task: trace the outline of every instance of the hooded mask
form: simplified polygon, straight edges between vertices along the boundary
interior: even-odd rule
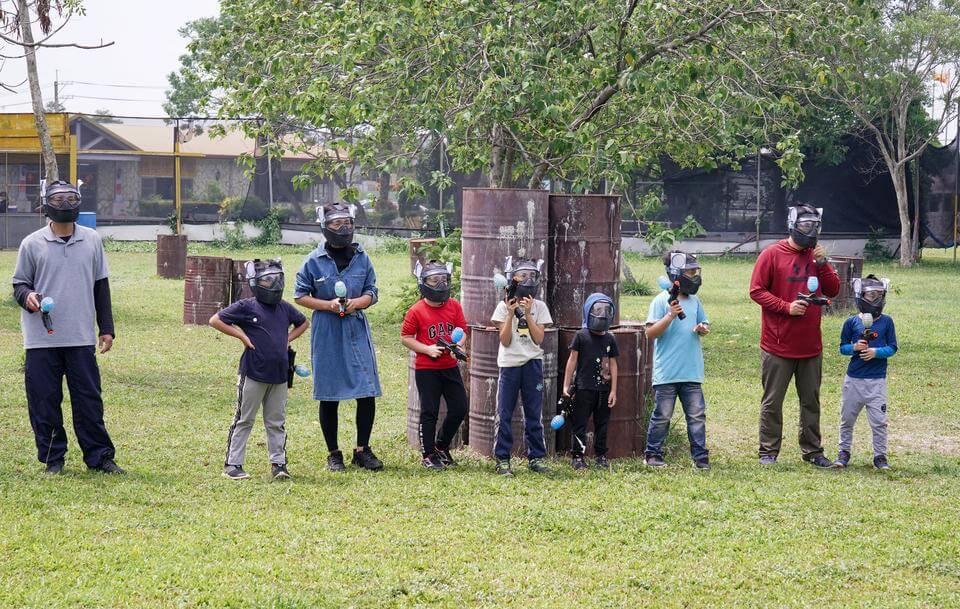
[[[582,327],[594,332],[601,333],[606,332],[612,324],[615,316],[615,308],[612,299],[608,296],[602,293],[593,293],[586,300],[583,306],[582,313]]]

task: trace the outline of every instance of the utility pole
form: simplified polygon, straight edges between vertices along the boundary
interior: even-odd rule
[[[55,70],[54,93],[54,104],[56,108],[60,108],[59,93],[59,81],[58,76],[59,72]]]

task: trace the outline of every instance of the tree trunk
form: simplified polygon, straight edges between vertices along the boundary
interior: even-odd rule
[[[914,204],[914,216],[912,240],[913,249],[912,250],[912,261],[917,262],[920,258],[920,225],[921,221],[920,188],[920,163],[918,157],[911,162],[912,168]]]
[[[381,171],[379,177],[379,192],[376,207],[377,210],[382,212],[390,209],[390,201],[389,197],[390,193],[391,177],[390,172],[385,171]]]
[[[900,220],[900,266],[909,268],[913,263],[913,247],[909,214],[909,208],[908,191],[906,177],[906,168],[904,164],[899,164],[892,169],[891,174],[897,199],[899,220]]]
[[[18,0],[19,24],[24,45],[23,48],[27,65],[27,72],[35,122],[45,166],[45,176],[48,184],[59,179],[59,172],[56,157],[47,124],[40,86],[38,78],[35,48],[30,23],[30,16],[27,0]]]

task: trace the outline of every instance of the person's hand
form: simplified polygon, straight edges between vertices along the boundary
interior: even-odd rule
[[[244,332],[238,339],[243,343],[245,347],[255,351],[255,347],[252,342]]]
[[[517,298],[511,298],[506,301],[506,305],[509,313],[514,314],[519,305]]]
[[[858,342],[854,344],[853,350],[856,352],[860,352],[865,350],[869,348],[868,342],[863,340],[859,340]]]
[[[340,304],[338,299],[331,299],[333,300],[325,301],[325,307],[324,305],[325,310],[339,315],[340,308]]]
[[[108,352],[112,347],[114,340],[113,336],[108,334],[104,334],[99,336],[98,344],[101,354]]]
[[[431,358],[436,359],[443,355],[444,349],[438,345],[434,344],[435,345],[426,345],[426,347],[424,354]]]
[[[40,307],[40,303],[39,294],[35,292],[31,292],[27,297],[26,301],[26,305],[27,309],[31,312],[35,312],[39,311]]]
[[[860,358],[864,361],[870,361],[876,357],[876,348],[866,348],[860,352]]]
[[[616,404],[617,400],[617,396],[616,393],[610,393],[608,397],[608,406],[609,408],[613,408]]]
[[[359,299],[348,299],[345,309],[346,314],[351,314],[361,309],[358,302]],[[339,310],[339,304],[338,306],[338,312]]]
[[[569,398],[571,397],[570,392],[570,387],[565,385],[562,390],[562,393],[563,397]]]
[[[794,316],[803,316],[805,313],[808,305],[805,301],[799,300],[791,302],[789,310],[789,315]]]
[[[813,256],[817,264],[819,265],[824,263],[826,259],[826,252],[822,244],[818,243],[815,247],[813,251]]]
[[[707,335],[710,331],[709,324],[699,323],[695,326],[694,330],[698,335],[703,336]]]
[[[678,301],[673,301],[675,302],[670,303],[669,308],[667,315],[672,319],[677,318],[683,311],[682,307]]]
[[[524,311],[525,315],[529,316],[531,314],[533,303],[534,301],[532,297],[528,296],[520,299],[520,304]]]

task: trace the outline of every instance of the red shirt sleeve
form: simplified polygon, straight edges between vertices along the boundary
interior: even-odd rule
[[[409,309],[405,315],[402,323],[400,332],[401,336],[416,336],[420,326],[419,316],[417,312],[417,306],[419,302]]]
[[[772,246],[761,252],[753,271],[750,283],[750,297],[764,309],[774,313],[789,314],[789,303],[778,297],[770,291],[774,281],[773,272],[773,258],[775,254]]]

